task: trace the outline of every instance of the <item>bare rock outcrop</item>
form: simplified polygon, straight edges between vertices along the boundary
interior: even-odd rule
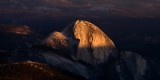
[[[76,55],[76,59],[83,61],[87,63],[94,64],[98,64],[107,61],[110,55],[111,56],[115,51],[115,46],[112,40],[99,28],[95,25],[87,21],[81,20],[77,20],[76,22],[67,27],[61,32],[54,32],[45,39],[43,43],[44,44],[55,49],[68,48],[72,47],[72,50],[74,50],[74,47],[78,47],[77,48],[76,52],[74,51]],[[73,46],[76,45],[77,43],[77,46]]]
[[[61,32],[69,38],[75,38],[79,40],[79,43],[77,53],[77,59],[87,62],[87,63],[96,64],[106,61],[110,55],[111,54],[114,52],[115,46],[112,40],[99,28],[95,25],[87,21],[81,20],[77,20],[74,25],[75,26],[70,26],[63,30],[65,31]]]
[[[51,47],[55,49],[64,48],[68,46],[67,42],[66,41],[66,36],[65,36],[60,32],[54,32],[50,34],[43,42],[43,44],[48,45],[46,46]]]

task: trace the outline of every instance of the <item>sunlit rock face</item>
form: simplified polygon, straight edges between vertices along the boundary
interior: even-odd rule
[[[77,53],[77,59],[84,61],[88,63],[95,64],[101,63],[107,60],[110,55],[110,54],[114,52],[115,46],[112,40],[101,30],[96,26],[93,24],[87,21],[81,20],[77,20],[74,25],[75,26],[70,26],[65,29],[64,28],[63,34],[67,36],[69,38],[75,38],[79,40],[79,43]]]
[[[115,51],[115,46],[112,40],[101,30],[98,27],[91,23],[87,21],[81,20],[77,20],[76,22],[67,27],[61,32],[55,32],[51,33],[51,35],[44,40],[43,44],[48,45],[46,46],[56,49],[69,48],[73,50],[74,50],[74,47],[76,47],[78,48],[75,53],[77,59],[83,61],[87,63],[94,64],[98,64],[108,60],[109,56],[111,56]],[[78,46],[73,46],[76,45]]]
[[[68,45],[66,41],[66,37],[60,32],[54,32],[52,33],[46,38],[42,44],[44,44],[48,46],[49,47],[51,47],[55,49],[64,48],[68,46]]]

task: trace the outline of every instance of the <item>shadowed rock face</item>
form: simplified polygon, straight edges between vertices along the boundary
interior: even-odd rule
[[[79,39],[78,49],[76,55],[78,60],[81,60],[88,63],[93,64],[97,64],[106,61],[110,55],[110,54],[114,52],[115,46],[112,40],[101,30],[98,27],[91,23],[87,21],[79,20],[78,20],[73,24],[75,25],[71,25],[65,28],[62,33],[58,32],[55,32],[50,35],[43,43],[50,47],[55,48],[64,48],[75,45],[75,44]]]
[[[118,67],[120,68],[116,71],[119,73],[119,77],[123,80],[127,80],[131,79],[136,80],[146,80],[146,77],[144,77],[148,74],[146,74],[149,67],[148,66],[149,63],[141,56],[136,53],[135,53],[128,51],[123,51],[125,52],[121,52],[120,55],[120,59],[121,59],[120,61],[120,65],[116,67],[118,68]],[[127,72],[125,73],[123,72],[128,71],[128,74]],[[128,75],[128,79],[126,78]]]
[[[62,33],[65,35],[68,40],[70,40],[70,43],[72,43],[76,41],[75,39],[79,40],[78,48],[77,52],[76,56],[77,54],[77,59],[78,59],[91,64],[96,64],[106,61],[110,55],[110,54],[114,52],[115,46],[112,40],[101,30],[96,26],[93,24],[87,21],[81,20],[77,20],[77,21],[64,29]]]
[[[72,80],[78,79],[83,80],[87,79],[88,80],[159,80],[160,72],[159,62],[155,62],[141,55],[129,51],[125,51],[115,54],[115,46],[113,42],[106,34],[93,24],[89,22],[81,20],[79,20],[64,29],[63,32],[54,32],[49,35],[43,42],[44,45],[41,45],[35,36],[29,36],[34,33],[28,35],[24,35],[12,32],[4,32],[9,30],[15,29],[13,28],[0,27],[0,39],[2,50],[0,50],[0,80],[9,79],[13,78],[13,80],[22,79],[45,80],[54,80],[52,79],[61,80]],[[72,53],[76,54],[73,57]],[[35,42],[39,45],[33,44]],[[22,61],[29,61],[30,62],[24,62]],[[35,60],[37,62],[31,62]],[[95,63],[97,65],[91,65]],[[38,77],[42,75],[44,77]],[[116,57],[111,56],[117,56]],[[12,48],[10,49],[7,48]]]
[[[115,47],[115,46],[112,40],[101,30],[96,26],[93,24],[87,21],[79,20],[77,21],[76,21],[75,25],[73,31],[74,29],[74,36],[78,39],[80,40],[78,47],[77,56],[78,59],[85,61],[89,63],[91,63],[95,64],[100,63],[108,59],[109,56],[113,51]]]
[[[112,40],[101,30],[98,27],[91,23],[87,21],[82,20],[78,20],[73,24],[75,25],[71,25],[65,28],[62,33],[58,32],[55,32],[50,35],[43,43],[50,47],[55,48],[64,48],[75,45],[75,41],[76,43],[79,39],[78,49],[76,53],[77,59],[92,64],[97,64],[106,61],[110,55],[110,54],[114,52],[115,46]]]

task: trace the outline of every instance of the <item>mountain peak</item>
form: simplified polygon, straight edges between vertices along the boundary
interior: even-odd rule
[[[63,48],[67,47],[68,45],[65,39],[67,38],[60,32],[54,31],[56,32],[51,33],[44,41],[43,44],[46,44],[48,46],[56,49]]]
[[[73,23],[67,27],[61,32],[54,32],[50,35],[47,38],[43,43],[49,47],[56,48],[56,49],[65,48],[69,47],[73,49],[76,47],[77,47],[75,53],[76,51],[76,58],[79,60],[92,64],[98,64],[107,61],[110,56],[114,54],[115,45],[114,44],[112,40],[99,28],[95,25],[90,22],[83,20],[78,20],[74,23]]]
[[[110,55],[113,51],[113,50],[115,47],[115,46],[112,40],[99,28],[95,25],[90,22],[83,20],[77,20],[74,27],[74,34],[76,38],[80,40],[78,47],[77,56],[78,59],[85,61],[89,63],[94,64],[100,63],[107,60]]]

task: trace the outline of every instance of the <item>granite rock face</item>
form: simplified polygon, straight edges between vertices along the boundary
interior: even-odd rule
[[[82,20],[78,20],[73,23],[60,32],[54,32],[50,34],[47,38],[38,42],[37,37],[30,35],[34,34],[22,34],[10,32],[6,32],[10,30],[7,30],[4,32],[1,31],[0,42],[4,44],[1,45],[0,56],[1,54],[0,60],[0,64],[2,75],[0,77],[1,80],[2,76],[6,76],[7,79],[9,75],[3,69],[7,71],[13,71],[11,75],[16,76],[20,76],[25,79],[22,75],[24,73],[22,69],[25,68],[29,73],[23,75],[29,75],[31,79],[38,79],[41,77],[34,77],[39,74],[45,74],[45,79],[55,78],[55,77],[59,79],[64,80],[63,78],[67,77],[67,80],[73,80],[77,79],[84,80],[159,80],[160,72],[160,67],[159,62],[154,61],[147,58],[140,54],[129,51],[117,51],[115,46],[112,40],[99,28],[93,24],[87,21]],[[10,44],[5,50],[5,45],[7,45]],[[30,44],[32,43],[38,43],[38,45]],[[11,48],[11,50],[7,50],[7,48]],[[12,28],[13,31],[17,28]],[[9,27],[4,29],[10,29]],[[54,73],[51,76],[50,73]],[[13,74],[17,72],[17,74]],[[13,46],[10,45],[13,44]],[[38,66],[39,67],[33,67]]]
[[[127,79],[132,80],[146,80],[145,76],[149,67],[148,66],[149,62],[148,64],[147,59],[146,61],[143,57],[136,53],[128,51],[123,51],[122,53],[121,51],[119,58],[120,56],[119,65],[117,65],[117,71],[119,74],[120,80],[129,80]]]
[[[114,52],[115,46],[112,40],[101,30],[95,25],[87,21],[79,20],[77,21],[76,22],[74,28],[74,34],[76,38],[80,40],[80,42],[78,46],[77,57],[79,59],[85,61],[89,63],[96,64],[106,61],[110,55],[111,54]]]
[[[66,37],[60,32],[54,32],[52,33],[44,40],[42,44],[44,44],[48,46],[49,47],[51,47],[55,49],[64,48],[68,46],[68,45],[66,41]]]
[[[50,35],[44,42],[44,44],[53,48],[65,47],[69,47],[73,45],[76,45],[78,41],[79,42],[77,47],[76,58],[85,62],[92,64],[98,64],[108,60],[108,57],[113,53],[114,55],[115,47],[115,46],[112,40],[100,29],[95,25],[87,21],[81,20],[77,20],[76,22],[69,26],[65,28],[62,32],[63,33],[57,32],[55,32]]]

